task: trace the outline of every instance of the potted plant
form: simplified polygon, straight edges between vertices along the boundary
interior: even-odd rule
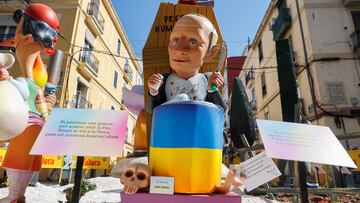
[[[96,185],[95,184],[88,181],[84,179],[83,178],[80,184],[80,198],[84,195],[85,195],[86,192],[91,191],[96,189]],[[70,187],[68,188],[63,191],[66,195],[67,202],[71,202],[70,201],[72,197],[72,195],[73,187]]]

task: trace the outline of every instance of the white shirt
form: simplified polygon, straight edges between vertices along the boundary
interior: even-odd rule
[[[199,100],[204,101],[207,94],[207,89],[208,83],[207,79],[204,74],[200,73],[186,80],[178,76],[174,73],[173,73],[168,76],[168,77],[166,81],[165,88],[166,96],[168,101],[180,94],[184,94],[188,95],[189,99],[192,100]]]

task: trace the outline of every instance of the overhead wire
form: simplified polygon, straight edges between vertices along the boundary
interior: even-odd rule
[[[121,58],[134,60],[138,61],[142,61],[142,59],[129,57],[122,56],[119,54],[115,54],[109,51],[103,50],[90,49],[83,46],[80,46],[75,44],[71,42],[67,39],[59,32],[60,33],[58,33],[61,38],[65,40],[65,43],[66,41],[69,45],[79,48],[84,50],[82,51],[86,51],[98,53],[108,55],[115,57],[117,57]],[[135,54],[135,53],[128,52],[128,53]]]

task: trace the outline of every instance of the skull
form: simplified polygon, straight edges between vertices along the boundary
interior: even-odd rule
[[[120,181],[124,186],[123,192],[130,194],[134,194],[135,193],[140,189],[146,188],[149,186],[151,171],[147,164],[137,163],[136,164],[130,165],[120,177]]]

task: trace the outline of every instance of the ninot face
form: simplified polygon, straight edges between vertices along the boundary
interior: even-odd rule
[[[31,35],[33,42],[39,42],[47,49],[43,50],[45,54],[52,55],[54,52],[55,46],[58,40],[57,36],[59,29],[59,22],[56,13],[49,7],[44,4],[37,3],[33,3],[28,6],[25,11],[21,10],[15,11],[13,17],[14,21],[18,24],[18,27],[21,27],[22,34],[25,36]]]
[[[184,16],[177,21],[172,32],[170,36],[170,41],[168,47],[169,59],[171,68],[182,78],[187,79],[197,74],[199,70],[203,64],[207,60],[209,41],[209,34],[211,33],[211,29],[203,23],[203,19],[199,17],[195,16]]]

